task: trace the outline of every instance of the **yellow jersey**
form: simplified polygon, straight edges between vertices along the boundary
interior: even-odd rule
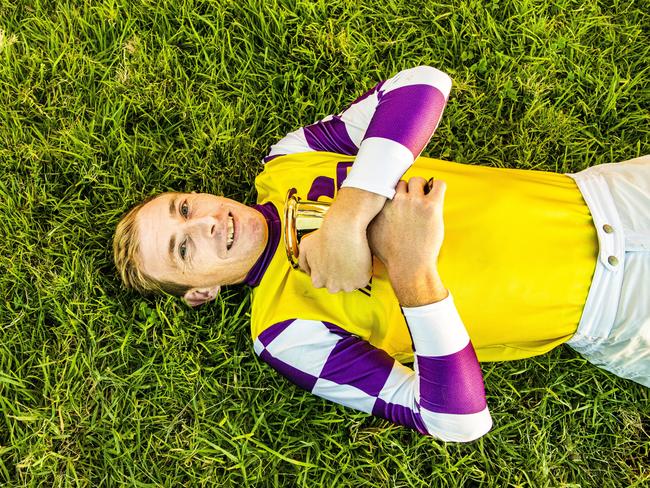
[[[444,284],[451,291],[480,361],[497,361],[524,358],[544,353],[569,339],[575,332],[587,297],[598,254],[598,241],[590,213],[574,181],[568,176],[555,173],[467,165],[420,157],[402,179],[418,176],[445,180],[447,185],[444,209],[445,238],[439,257],[439,269]],[[332,323],[384,350],[402,363],[413,358],[411,339],[402,312],[381,262],[374,260],[370,289],[331,294],[324,289],[314,289],[307,274],[291,268],[281,241],[259,284],[253,291],[251,321],[253,339],[273,324],[295,318]],[[267,163],[255,182],[260,204],[273,203],[283,220],[283,205],[287,191],[292,188],[303,198],[332,201],[355,157],[326,152],[306,152],[278,157]]]

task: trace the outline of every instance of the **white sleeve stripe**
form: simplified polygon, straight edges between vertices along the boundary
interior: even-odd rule
[[[358,388],[348,384],[341,384],[323,378],[319,378],[311,392],[325,399],[371,414],[376,398]]]
[[[359,147],[362,142],[379,102],[376,92],[366,98],[349,106],[340,116],[341,120],[345,123],[350,139]]]
[[[436,303],[415,308],[409,308],[403,307],[403,311],[408,323],[415,347],[417,356],[437,357],[450,355],[459,351],[466,347],[470,339],[468,334],[455,306],[452,295],[450,293],[447,298]]]
[[[309,145],[307,141],[302,128],[299,129],[288,134],[274,145],[272,145],[267,157],[279,155],[292,154],[306,152],[315,152]]]
[[[424,409],[420,409],[420,415],[429,433],[438,437],[445,441],[464,442],[468,442],[477,439],[489,431],[492,426],[492,419],[487,406],[480,412],[469,414],[450,414],[430,412]]]
[[[414,157],[410,149],[399,143],[385,138],[373,137],[364,140],[360,148],[354,164],[342,186],[360,188],[391,198],[394,196],[396,184],[405,172],[413,163]]]
[[[419,397],[419,388],[418,379],[415,371],[396,361],[387,380],[378,396],[387,403],[399,405],[413,409],[414,405],[415,399]]]
[[[313,376],[319,376],[330,354],[340,339],[337,335],[331,333],[323,323],[319,321],[297,319],[277,336],[272,342],[267,345],[266,349],[272,356],[293,367]]]
[[[420,66],[402,71],[385,82],[380,91],[384,93],[387,93],[401,87],[422,84],[430,85],[439,90],[447,100],[450,93],[452,85],[452,80],[447,74],[435,68],[428,66]]]

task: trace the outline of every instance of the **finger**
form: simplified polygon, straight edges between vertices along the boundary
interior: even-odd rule
[[[420,195],[424,195],[424,188],[426,184],[426,180],[421,177],[412,177],[408,183],[408,193],[415,193]]]
[[[396,193],[406,193],[408,187],[406,181],[402,180],[400,180],[397,184],[395,189]]]
[[[446,192],[447,184],[442,180],[434,180],[430,191],[427,197],[433,200],[443,202],[444,198]]]
[[[327,289],[330,294],[333,294],[338,292],[342,290],[339,287],[332,284],[327,286]]]
[[[314,288],[322,288],[326,285],[318,274],[313,274],[311,277],[312,284]]]
[[[309,275],[313,274],[312,273],[310,262],[311,258],[310,250],[313,245],[311,238],[315,236],[318,231],[314,231],[305,235],[300,239],[298,247],[298,264],[301,270]]]
[[[366,273],[362,281],[360,281],[356,287],[356,289],[366,288],[370,283],[370,281],[372,278],[373,270],[373,266],[372,257],[371,255],[370,261],[366,270]]]
[[[307,257],[306,247],[299,247],[298,260],[299,268],[306,273],[306,274],[311,275],[311,269],[308,262]]]

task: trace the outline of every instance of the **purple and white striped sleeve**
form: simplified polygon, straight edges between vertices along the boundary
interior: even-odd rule
[[[379,84],[356,100],[341,114],[327,117],[313,124],[290,133],[272,147],[264,161],[267,162],[281,155],[293,153],[315,151],[326,151],[357,156],[352,169],[342,186],[360,188],[392,198],[396,183],[425,147],[439,123],[451,89],[451,80],[448,75],[432,67],[421,66],[405,70]]]
[[[466,442],[476,439],[489,431],[493,423],[486,403],[482,374],[474,351],[451,296],[440,302],[416,308],[404,308],[404,312],[413,341],[415,356],[415,371],[403,365],[382,350],[330,323],[312,320],[293,319],[276,324],[260,334],[255,341],[254,348],[261,359],[299,386],[321,397],[389,420],[446,441]]]

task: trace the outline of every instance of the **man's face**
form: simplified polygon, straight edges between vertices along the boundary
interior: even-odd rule
[[[233,200],[208,194],[192,193],[165,193],[149,202],[137,213],[136,224],[140,239],[140,249],[143,271],[154,279],[198,288],[237,283],[243,280],[263,251],[267,240],[267,226],[262,213]]]

